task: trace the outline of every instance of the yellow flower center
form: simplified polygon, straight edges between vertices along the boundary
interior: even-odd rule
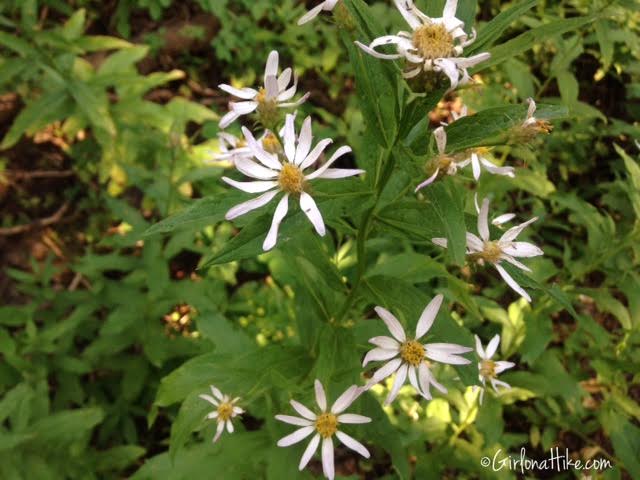
[[[223,402],[218,406],[217,410],[218,416],[218,420],[223,422],[228,420],[232,417],[233,411],[233,406],[231,403],[227,402]]]
[[[402,359],[407,363],[413,366],[418,366],[423,360],[425,356],[425,351],[424,346],[415,340],[410,340],[403,343],[400,348],[400,354]]]
[[[479,255],[480,259],[493,263],[497,263],[501,258],[502,254],[502,250],[498,242],[492,241],[488,241],[484,243],[483,250]]]
[[[414,46],[418,51],[421,56],[425,59],[430,60],[441,58],[445,58],[453,56],[454,46],[454,39],[443,24],[427,23],[416,30],[413,35],[412,42]]]
[[[440,154],[429,161],[425,167],[425,171],[428,177],[432,176],[435,172],[437,168],[439,172],[438,178],[446,175],[450,167],[455,160],[454,156],[449,155],[445,154]]]
[[[290,194],[300,194],[305,190],[306,182],[303,174],[299,167],[288,162],[284,162],[278,178],[278,183],[281,190]]]
[[[338,421],[336,415],[329,413],[321,413],[317,418],[315,422],[315,427],[319,434],[324,438],[329,438],[337,431]]]
[[[282,150],[281,145],[277,137],[273,133],[268,132],[263,139],[262,143],[264,150],[270,153],[275,154],[279,153]]]
[[[480,364],[480,375],[485,378],[493,378],[497,375],[495,369],[496,365],[494,361],[490,360],[482,360]]]
[[[276,98],[267,98],[267,93],[265,88],[261,86],[255,100],[258,104],[257,111],[259,121],[267,128],[274,128],[279,119],[279,114]]]

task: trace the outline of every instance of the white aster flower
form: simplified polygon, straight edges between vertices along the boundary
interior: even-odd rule
[[[297,92],[297,76],[293,73],[291,68],[286,68],[278,77],[278,67],[279,57],[277,51],[270,51],[266,65],[264,75],[264,86],[257,90],[250,88],[236,88],[226,84],[219,85],[220,89],[243,100],[239,102],[230,102],[230,111],[221,118],[219,126],[224,129],[239,117],[257,111],[263,124],[269,127],[276,123],[278,116],[278,108],[296,107],[305,102],[309,95],[309,92],[295,102],[289,102]],[[293,84],[289,87],[292,76],[293,76]]]
[[[519,257],[528,258],[543,255],[543,251],[533,243],[515,241],[518,235],[529,225],[539,219],[535,217],[506,231],[498,240],[491,240],[490,237],[488,217],[489,199],[484,199],[478,215],[478,227],[479,237],[468,231],[466,235],[467,247],[467,255],[482,265],[486,262],[490,263],[496,268],[500,275],[510,287],[530,303],[531,299],[527,293],[509,274],[501,265],[501,261],[506,261],[519,268],[528,272],[532,271],[527,266],[515,259]],[[447,238],[433,238],[431,242],[446,249],[447,245]]]
[[[213,396],[204,394],[198,396],[211,404],[217,408],[206,416],[207,419],[216,419],[217,423],[217,429],[216,434],[213,439],[214,444],[217,441],[223,432],[225,427],[230,434],[234,432],[234,428],[231,420],[235,417],[244,413],[244,410],[235,405],[240,399],[239,397],[231,399],[228,395],[224,395],[215,387],[211,384],[210,388]]]
[[[219,152],[213,154],[211,160],[215,162],[228,160],[230,161],[234,161],[239,158],[252,158],[252,154],[244,138],[239,138],[227,132],[218,132],[218,138]]]
[[[494,218],[491,222],[494,226],[500,226],[510,221],[517,216],[513,213],[506,213]],[[480,207],[478,203],[477,197],[477,193],[474,193],[474,202],[476,211],[479,216],[480,213]]]
[[[267,143],[263,140],[262,145],[257,142],[249,130],[243,126],[243,132],[253,155],[259,163],[249,159],[237,159],[235,165],[238,170],[255,181],[241,182],[225,177],[221,178],[229,185],[249,193],[262,193],[258,197],[233,207],[228,211],[225,218],[231,220],[267,204],[280,192],[284,193],[276,208],[271,226],[263,244],[263,250],[271,250],[276,244],[279,226],[287,213],[289,196],[293,196],[299,199],[300,207],[312,224],[319,235],[324,236],[326,232],[322,216],[314,200],[307,191],[310,181],[317,179],[338,179],[361,174],[365,170],[357,169],[343,169],[329,168],[337,159],[351,151],[350,147],[344,146],[337,149],[328,161],[311,173],[305,174],[304,171],[315,163],[328,145],[332,143],[332,139],[323,139],[312,149],[312,133],[311,116],[305,119],[298,135],[296,135],[294,123],[294,114],[286,115],[285,126],[281,133],[282,144],[273,134]]]
[[[324,476],[331,480],[335,478],[334,455],[334,446],[332,438],[334,434],[342,444],[366,458],[370,458],[370,454],[364,445],[340,430],[342,424],[360,424],[372,422],[369,417],[356,414],[343,413],[358,397],[362,393],[362,389],[354,385],[347,389],[333,404],[329,410],[327,406],[327,401],[323,385],[315,379],[315,392],[316,400],[319,410],[317,414],[295,400],[291,400],[291,404],[300,416],[276,415],[277,420],[293,425],[303,427],[277,441],[278,447],[286,447],[301,441],[315,433],[304,452],[299,464],[299,470],[303,469],[308,463],[322,441],[321,453]]]
[[[463,168],[470,163],[470,159],[459,160],[459,155],[449,154],[446,153],[447,139],[447,135],[444,127],[440,126],[433,131],[437,146],[438,154],[428,165],[428,170],[431,175],[416,187],[415,192],[419,191],[434,182],[440,176],[447,175],[454,176],[459,168]]]
[[[476,334],[475,338],[476,346],[476,351],[480,359],[478,364],[479,372],[479,378],[482,384],[479,388],[481,389],[479,403],[482,404],[487,381],[489,381],[495,392],[498,392],[498,386],[509,389],[512,387],[507,383],[497,379],[497,375],[508,369],[514,367],[515,363],[507,361],[494,361],[492,358],[496,352],[500,342],[500,335],[496,335],[492,338],[487,346],[486,351],[483,348],[480,338]]]
[[[437,381],[429,369],[428,360],[449,364],[458,365],[467,365],[471,362],[459,354],[470,352],[471,348],[449,343],[430,343],[424,344],[419,341],[430,329],[435,319],[443,300],[443,295],[437,295],[426,307],[422,313],[417,325],[414,339],[409,339],[397,318],[387,310],[379,306],[375,308],[376,313],[385,323],[392,337],[382,336],[372,338],[368,341],[377,347],[369,351],[364,358],[363,367],[371,361],[386,361],[388,362],[375,372],[365,388],[369,388],[375,384],[395,373],[396,377],[392,388],[385,402],[388,406],[395,398],[408,377],[410,383],[420,395],[427,399],[431,400],[430,385],[432,385],[443,393],[447,392],[446,388]]]
[[[324,0],[310,10],[297,21],[298,25],[302,25],[314,19],[318,16],[321,11],[332,11],[338,2],[340,0]]]
[[[432,19],[416,8],[412,0],[393,0],[398,9],[411,28],[412,32],[401,31],[396,35],[388,35],[377,38],[368,46],[356,41],[357,45],[367,53],[377,58],[391,60],[403,58],[407,61],[407,70],[402,74],[406,78],[413,78],[424,72],[434,71],[444,73],[449,79],[453,89],[472,80],[466,70],[490,58],[490,54],[485,52],[468,58],[461,57],[464,49],[475,41],[475,30],[470,38],[463,29],[464,22],[455,17],[458,0],[447,0],[442,17]],[[385,45],[396,45],[397,53],[393,54],[386,54],[378,52],[376,48]]]

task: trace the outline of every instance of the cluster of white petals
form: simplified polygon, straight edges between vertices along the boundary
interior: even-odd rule
[[[210,388],[212,395],[204,394],[198,396],[217,408],[206,416],[207,419],[215,419],[217,422],[217,430],[213,440],[214,444],[217,441],[223,432],[225,427],[230,434],[234,432],[234,428],[231,420],[235,417],[244,413],[243,409],[235,405],[240,399],[239,397],[233,398],[223,394],[215,386],[211,385]]]
[[[224,182],[247,193],[260,193],[259,196],[231,208],[226,215],[226,220],[231,220],[266,205],[280,193],[284,194],[276,207],[271,226],[263,244],[263,250],[270,250],[276,245],[279,227],[288,211],[289,196],[293,196],[299,199],[300,208],[308,218],[319,235],[324,236],[326,232],[323,217],[311,195],[307,192],[308,182],[318,179],[339,179],[360,174],[365,171],[358,169],[343,169],[329,168],[337,159],[351,151],[350,147],[344,146],[337,149],[326,163],[309,173],[304,171],[314,166],[326,148],[332,143],[332,139],[323,139],[312,149],[313,140],[311,118],[306,117],[298,134],[296,134],[294,122],[296,115],[288,114],[285,121],[285,126],[280,135],[282,141],[278,151],[267,151],[262,143],[258,142],[247,128],[242,129],[249,149],[256,161],[249,158],[239,158],[235,160],[235,166],[240,172],[255,180],[246,182],[237,181],[227,177],[223,177]]]
[[[287,447],[303,440],[314,434],[302,456],[299,465],[299,470],[303,470],[315,453],[321,443],[321,453],[323,472],[326,478],[333,480],[335,476],[334,455],[334,444],[332,439],[334,435],[342,444],[366,458],[370,458],[370,453],[364,445],[349,435],[342,431],[341,424],[362,424],[371,422],[371,418],[357,414],[343,413],[360,396],[362,389],[354,385],[350,387],[328,408],[327,398],[322,384],[316,379],[314,384],[316,401],[319,411],[315,413],[297,401],[291,399],[290,404],[300,416],[276,415],[276,419],[285,423],[301,427],[292,433],[284,437],[277,442],[278,447]]]
[[[479,374],[479,378],[482,385],[477,387],[481,389],[479,403],[482,404],[487,381],[489,381],[494,390],[498,393],[498,386],[509,389],[512,387],[509,384],[496,378],[501,373],[506,370],[514,367],[515,363],[507,361],[494,361],[492,359],[497,350],[500,343],[500,335],[495,335],[488,344],[485,350],[480,339],[476,334],[475,338],[476,346],[476,352],[480,359],[478,364]]]
[[[389,311],[379,306],[374,309],[386,325],[392,337],[385,336],[373,337],[368,341],[377,347],[369,351],[364,358],[363,367],[371,361],[387,361],[384,365],[375,372],[367,384],[366,389],[395,373],[396,377],[393,385],[385,403],[390,404],[396,397],[400,389],[408,378],[410,383],[419,394],[428,400],[432,398],[430,391],[430,384],[443,393],[447,392],[446,388],[436,380],[429,367],[428,360],[447,364],[458,365],[470,364],[470,361],[460,355],[471,351],[471,348],[451,343],[421,343],[420,339],[427,334],[434,322],[443,300],[443,295],[437,295],[424,309],[417,324],[414,338],[409,338],[398,319]]]
[[[526,266],[515,258],[528,258],[543,255],[543,251],[535,245],[528,242],[516,241],[517,236],[529,225],[536,221],[536,217],[509,229],[496,241],[490,239],[488,215],[489,205],[489,199],[484,199],[478,215],[478,236],[470,232],[466,232],[466,254],[477,260],[481,265],[485,262],[491,263],[510,287],[529,302],[531,302],[530,296],[513,278],[504,268],[501,263],[505,261],[527,272],[532,271]],[[447,245],[447,238],[433,238],[431,242],[446,249]]]
[[[449,78],[452,89],[469,82],[471,78],[466,70],[490,58],[490,53],[481,53],[468,58],[462,56],[464,49],[475,41],[475,30],[470,37],[464,30],[464,22],[455,16],[457,8],[458,0],[447,0],[442,17],[432,18],[420,11],[411,0],[393,0],[396,6],[412,30],[411,32],[401,31],[394,35],[387,35],[374,39],[368,46],[356,41],[357,45],[368,54],[380,59],[390,60],[405,59],[408,66],[403,74],[404,78],[413,78],[424,72],[434,71],[443,73]],[[391,54],[379,52],[376,48],[393,44],[398,52]]]
[[[224,129],[240,117],[252,113],[261,108],[269,109],[295,107],[305,102],[310,93],[305,94],[298,101],[290,102],[297,92],[297,77],[291,68],[286,68],[278,77],[278,70],[279,56],[277,51],[271,51],[265,67],[264,78],[264,86],[258,90],[251,88],[236,88],[230,85],[224,84],[219,85],[220,89],[242,100],[238,102],[230,102],[230,111],[222,117],[219,123],[220,128]],[[293,77],[293,84],[289,86]]]
[[[298,25],[302,25],[309,22],[314,19],[319,15],[321,11],[332,11],[337,4],[339,0],[323,0],[316,6],[311,9],[298,20]]]

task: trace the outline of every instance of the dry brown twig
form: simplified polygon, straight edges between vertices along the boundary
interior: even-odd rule
[[[33,229],[44,227],[57,223],[62,219],[69,207],[69,202],[65,202],[55,213],[48,217],[39,219],[27,224],[10,227],[0,228],[0,236],[9,236],[24,233]]]

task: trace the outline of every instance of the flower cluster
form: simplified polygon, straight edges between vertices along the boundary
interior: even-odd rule
[[[258,195],[231,208],[225,216],[229,221],[266,206],[278,197],[269,228],[263,243],[264,251],[276,247],[281,224],[289,211],[290,199],[295,200],[317,234],[324,237],[326,228],[322,213],[312,194],[311,186],[315,181],[340,179],[364,174],[364,170],[356,168],[333,168],[334,163],[352,151],[348,146],[340,146],[326,160],[323,153],[334,142],[328,138],[314,141],[311,117],[307,116],[296,128],[297,112],[282,112],[300,106],[308,97],[308,93],[296,100],[297,77],[290,68],[278,72],[278,52],[269,53],[264,75],[264,85],[258,89],[220,85],[220,89],[242,100],[230,103],[230,110],[220,121],[221,130],[243,116],[252,114],[261,129],[258,133],[243,125],[241,138],[225,131],[219,133],[220,152],[215,160],[228,160],[248,181],[227,176],[221,177],[225,183],[244,192]],[[363,369],[371,362],[383,362],[374,372],[363,374],[362,386],[352,385],[329,406],[324,386],[316,378],[314,385],[317,408],[310,409],[293,399],[289,403],[298,416],[282,414],[274,416],[277,420],[300,428],[277,441],[278,446],[287,447],[311,437],[300,460],[299,469],[304,469],[319,448],[324,476],[334,479],[334,439],[368,459],[370,453],[364,445],[342,430],[350,425],[372,422],[368,416],[345,412],[362,394],[389,377],[395,377],[384,404],[389,405],[396,399],[402,386],[408,381],[418,395],[427,400],[432,400],[431,387],[446,395],[447,389],[436,377],[435,364],[460,366],[472,363],[465,355],[473,350],[470,346],[426,341],[445,298],[439,293],[428,303],[417,321],[414,335],[409,334],[398,318],[386,308],[377,305],[374,309],[391,336],[376,336],[368,340],[374,347],[363,356]],[[488,59],[488,52],[465,58],[464,50],[475,41],[476,33],[467,34],[462,21],[456,17],[457,0],[447,0],[441,17],[431,18],[416,8],[412,0],[394,0],[395,5],[412,30],[377,38],[367,45],[356,41],[357,46],[378,59],[403,61],[403,77],[407,79],[447,77],[450,91],[472,80],[467,69]],[[532,300],[507,268],[531,271],[517,259],[543,255],[542,250],[532,243],[516,240],[526,227],[536,221],[537,217],[508,229],[493,241],[489,224],[498,229],[515,217],[513,213],[502,214],[489,222],[489,199],[485,198],[479,206],[476,197],[477,233],[466,232],[466,254],[472,265],[492,264],[507,285],[528,301]],[[426,179],[414,188],[417,192],[445,176],[452,176],[469,165],[476,182],[483,172],[508,177],[515,177],[514,167],[496,165],[489,158],[489,149],[473,148],[459,152],[447,150],[447,123],[433,130],[437,151],[425,166]],[[498,387],[511,388],[508,384],[496,378],[500,373],[515,366],[514,362],[492,360],[500,344],[500,335],[495,335],[484,350],[480,337],[475,336],[481,404],[487,382],[498,392]],[[237,404],[239,398],[231,399],[212,386],[212,395],[200,395],[217,408],[206,417],[218,421],[215,443],[225,429],[233,433],[232,419],[244,412]],[[536,103],[530,98],[526,119],[512,129],[511,136],[525,141],[540,133],[547,133],[552,129],[548,122],[535,118]],[[321,11],[332,11],[340,0],[324,0],[308,11],[298,22],[301,26],[317,17]],[[433,244],[448,248],[447,238],[432,238]],[[453,116],[454,122],[467,116],[467,107]],[[394,46],[395,53],[385,53],[384,46]]]

